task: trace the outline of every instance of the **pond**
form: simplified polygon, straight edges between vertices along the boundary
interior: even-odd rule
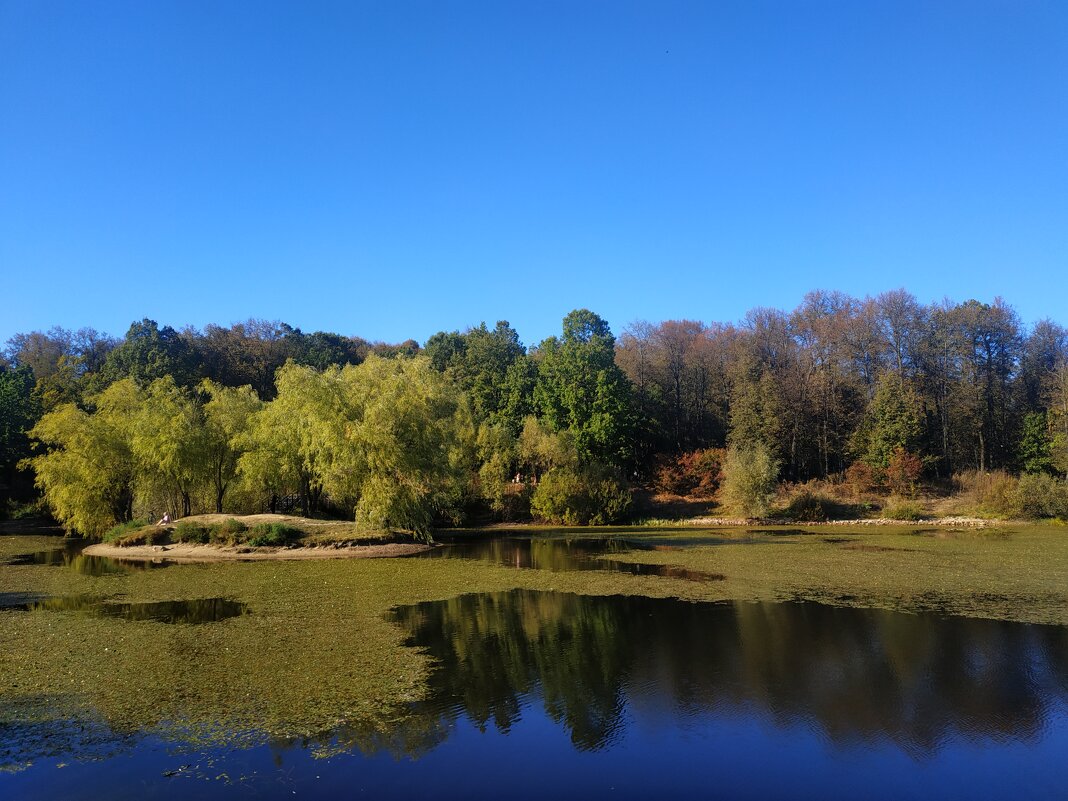
[[[1063,798],[1063,755],[1068,752],[1068,626],[921,611],[902,603],[901,589],[880,583],[892,609],[802,601],[784,566],[771,593],[754,578],[770,563],[806,567],[806,548],[820,548],[821,559],[863,560],[857,574],[919,554],[961,567],[967,548],[1029,547],[1026,533],[996,540],[937,539],[902,531],[858,541],[860,535],[644,531],[600,536],[561,534],[462,539],[415,559],[179,565],[163,570],[79,570],[76,561],[7,560],[0,568],[0,647],[0,797],[9,798],[413,798],[644,798],[678,793],[704,798]],[[848,585],[827,585],[839,596],[866,597],[872,586],[850,576]],[[5,543],[6,551],[47,552],[53,543]],[[969,570],[1004,556],[983,551]],[[751,574],[730,548],[751,556]]]

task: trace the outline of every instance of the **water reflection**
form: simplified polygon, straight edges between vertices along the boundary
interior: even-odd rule
[[[145,570],[169,566],[174,563],[165,559],[151,560],[117,559],[81,554],[87,543],[78,541],[65,543],[63,547],[22,554],[8,560],[3,564],[10,566],[44,565],[67,568],[77,573],[90,576],[122,575],[134,570]]]
[[[530,569],[562,572],[595,570],[664,577],[703,582],[722,580],[723,575],[688,569],[672,565],[642,564],[603,558],[607,555],[622,554],[635,550],[658,550],[657,546],[642,542],[611,537],[539,538],[523,537],[462,540],[417,555],[412,558],[435,558],[476,560],[518,569]]]
[[[28,768],[39,760],[64,758],[76,753],[82,759],[105,760],[130,748],[136,737],[135,733],[117,731],[98,716],[88,716],[74,703],[64,696],[46,696],[42,695],[16,700],[6,699],[0,717],[0,776]],[[52,713],[42,718],[41,709],[48,709]]]
[[[197,624],[215,622],[247,613],[247,605],[227,598],[207,598],[171,601],[139,603],[124,603],[108,601],[97,596],[87,595],[73,595],[40,599],[16,604],[10,604],[5,608],[36,612],[48,611],[55,612],[79,612],[101,617],[108,617],[134,621],[149,621],[166,623]]]
[[[549,716],[567,729],[576,748],[594,750],[610,746],[625,728],[627,709],[640,716],[645,709],[662,718],[667,709],[680,720],[718,714],[759,715],[783,727],[805,723],[839,744],[890,741],[915,754],[929,754],[950,738],[1032,741],[1040,737],[1053,707],[1063,709],[1068,698],[1068,629],[797,603],[696,604],[640,597],[599,597],[517,590],[505,593],[471,595],[398,609],[395,618],[411,634],[411,644],[426,649],[438,661],[421,714],[446,720],[465,716],[483,728],[491,723],[505,733],[521,718],[524,705],[539,698]]]

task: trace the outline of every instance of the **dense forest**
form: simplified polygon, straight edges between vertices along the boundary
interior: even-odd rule
[[[199,511],[289,511],[346,516],[368,525],[426,531],[441,522],[496,518],[604,523],[627,516],[634,486],[681,494],[717,492],[743,512],[763,508],[775,482],[842,481],[895,493],[914,491],[918,482],[947,482],[962,472],[1002,471],[1043,477],[1059,485],[1068,469],[1068,330],[1046,319],[1027,329],[1004,301],[924,304],[902,289],[862,300],[833,292],[811,292],[793,312],[758,307],[736,324],[681,320],[632,323],[616,337],[605,320],[584,308],[566,315],[560,333],[528,348],[505,321],[391,345],[260,321],[179,331],[147,319],[134,323],[121,340],[87,329],[21,333],[9,339],[0,359],[0,490],[7,513],[39,498],[71,530],[97,536],[116,523],[169,511],[180,516]]]

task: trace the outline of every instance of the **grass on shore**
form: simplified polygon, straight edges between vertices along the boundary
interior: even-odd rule
[[[339,547],[414,542],[414,535],[404,532],[360,528],[354,522],[321,520],[278,514],[261,514],[238,516],[219,514],[203,514],[190,516],[163,526],[137,521],[114,526],[104,537],[104,542],[121,547],[164,544],[176,542],[233,547]]]

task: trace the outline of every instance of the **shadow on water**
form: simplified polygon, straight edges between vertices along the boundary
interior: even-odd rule
[[[166,560],[127,560],[85,555],[81,553],[88,543],[75,541],[66,544],[62,547],[18,555],[2,563],[7,566],[18,566],[41,565],[67,568],[77,573],[91,576],[122,575],[133,571],[146,570],[170,566],[174,562]]]
[[[476,540],[459,540],[417,555],[413,558],[469,559],[507,567],[558,572],[583,571],[610,571],[645,576],[655,576],[701,582],[723,580],[723,575],[687,569],[672,565],[640,564],[604,558],[612,554],[623,554],[636,550],[659,550],[658,546],[644,542],[613,537],[587,537],[570,538],[550,537],[511,537]]]
[[[100,617],[118,618],[131,621],[149,621],[165,623],[198,624],[214,622],[246,614],[248,610],[246,604],[223,598],[208,598],[172,601],[140,603],[125,603],[108,601],[97,596],[81,595],[26,599],[15,594],[5,594],[13,597],[5,598],[0,595],[0,609],[33,612],[78,612]]]
[[[668,710],[680,720],[714,714],[755,715],[783,726],[805,724],[844,745],[889,741],[922,758],[952,740],[1033,741],[1041,738],[1051,715],[1068,707],[1068,629],[984,620],[903,614],[881,610],[838,608],[809,603],[698,604],[636,596],[587,596],[516,589],[505,593],[473,594],[396,609],[393,618],[410,634],[409,644],[424,649],[436,660],[427,701],[413,708],[413,714],[451,720],[464,716],[483,729],[491,722],[504,733],[520,720],[524,707],[539,698],[549,716],[568,730],[575,747],[591,751],[613,745],[629,723],[625,710]]]

